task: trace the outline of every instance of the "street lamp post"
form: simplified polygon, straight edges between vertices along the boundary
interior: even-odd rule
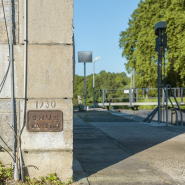
[[[100,60],[100,57],[96,57],[93,61],[93,107],[95,107],[95,74],[94,76],[95,72],[95,60],[96,62],[99,58]]]
[[[86,110],[86,63],[88,63],[92,62],[92,51],[81,51],[79,52],[78,53],[78,62],[80,63],[84,63],[84,110]]]

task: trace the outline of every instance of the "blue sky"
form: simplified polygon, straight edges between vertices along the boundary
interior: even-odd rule
[[[119,47],[119,35],[121,31],[125,31],[128,26],[128,20],[133,12],[138,6],[139,0],[74,0],[74,24],[75,46],[75,57],[76,61],[75,74],[82,76],[84,75],[84,67],[83,63],[78,63],[78,51],[93,51],[93,58],[100,56],[101,58],[95,62],[95,73],[98,73],[103,70],[107,72],[113,72],[115,73],[126,72],[125,65],[123,64],[127,61],[121,55],[122,51]],[[89,75],[93,73],[93,63],[87,63],[86,68],[86,75]]]

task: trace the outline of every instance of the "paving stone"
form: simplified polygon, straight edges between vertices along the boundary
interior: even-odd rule
[[[155,154],[152,154],[152,147],[159,144],[180,134],[179,132],[172,132],[171,128],[167,131],[160,127],[153,127],[131,119],[128,122],[126,118],[121,121],[113,122],[102,121],[106,114],[103,112],[97,112],[98,118],[95,118],[96,112],[86,111],[80,113],[80,117],[81,118],[74,116],[74,131],[77,130],[74,134],[74,152],[83,170],[90,185],[95,185],[104,184],[109,185],[130,184],[128,185],[143,184],[161,185],[170,184],[177,184],[178,181],[170,176],[162,168],[158,168],[154,165],[150,165],[154,162],[150,155],[159,155],[160,152],[163,157],[163,148],[159,148],[155,150]],[[143,152],[151,151],[145,158]],[[93,114],[89,122],[86,117]],[[78,127],[79,123],[83,124],[83,127]],[[176,150],[182,153],[183,150],[178,150],[178,146]],[[79,114],[79,112],[75,112],[74,115]],[[99,121],[97,123],[93,120]],[[163,160],[166,159],[164,155]]]

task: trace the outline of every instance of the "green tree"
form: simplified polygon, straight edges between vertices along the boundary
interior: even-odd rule
[[[112,73],[104,71],[102,71],[98,74],[95,74],[95,90],[96,94],[95,95],[97,101],[99,97],[99,89],[107,89],[108,91],[108,98],[121,97],[123,96],[123,91],[110,91],[110,89],[121,89],[128,88],[128,86],[130,83],[130,78],[128,77],[127,76],[125,72],[119,73]],[[74,92],[73,99],[75,104],[77,104],[77,97],[78,95],[82,95],[82,98],[84,98],[84,77],[82,76],[75,75]],[[87,92],[86,96],[87,100],[87,103],[92,103],[93,101],[93,76],[92,74],[86,77],[86,92]]]
[[[185,85],[185,36],[185,0],[147,0],[143,1],[141,0],[136,10],[134,10],[128,23],[128,29],[120,33],[119,47],[123,49],[122,56],[126,58],[127,62],[126,64],[126,68],[129,73],[135,68],[136,70],[136,87],[157,87],[157,62],[158,56],[155,50],[156,37],[154,33],[154,29],[155,25],[158,21],[167,21],[167,26],[168,44],[166,56],[167,61],[166,66],[166,81],[174,86],[181,86]]]

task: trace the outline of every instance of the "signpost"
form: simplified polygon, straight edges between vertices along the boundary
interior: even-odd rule
[[[93,107],[95,107],[95,61],[98,61],[96,60],[100,59],[100,57],[96,57],[93,61]]]
[[[86,110],[86,63],[92,63],[92,51],[82,51],[78,52],[78,62],[80,63],[84,63],[84,110]]]

